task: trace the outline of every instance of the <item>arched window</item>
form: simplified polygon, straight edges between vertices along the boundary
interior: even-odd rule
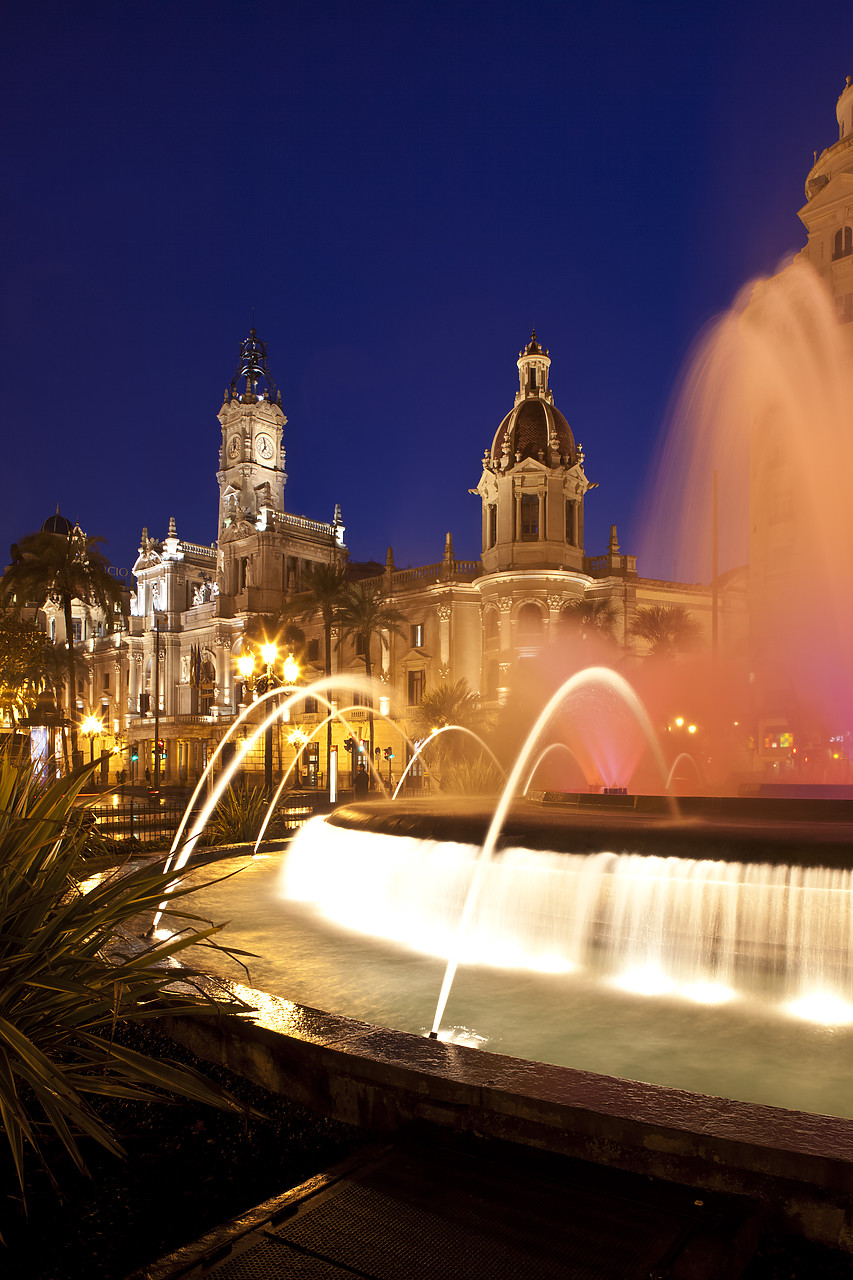
[[[834,247],[833,258],[836,259],[853,254],[853,227],[846,225],[837,230],[834,240]]]
[[[499,638],[500,624],[500,615],[496,609],[490,609],[486,614],[484,620],[484,638],[486,646],[490,647],[497,643]]]
[[[200,676],[199,695],[199,713],[203,715],[210,715],[212,711],[216,676],[214,664],[209,658],[205,658],[202,663]]]
[[[533,603],[526,603],[518,610],[517,621],[518,640],[520,644],[529,644],[541,641],[544,626],[543,615],[539,606]]]

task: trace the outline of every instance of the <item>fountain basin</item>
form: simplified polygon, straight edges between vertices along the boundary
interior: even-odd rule
[[[738,1101],[709,1096],[716,1086],[712,1072],[699,1089],[649,1083],[575,1065],[554,1065],[455,1044],[438,1043],[412,1033],[430,1017],[426,1007],[403,1029],[393,1030],[345,1015],[364,1009],[364,995],[374,996],[371,970],[356,971],[358,1001],[338,994],[337,1012],[320,1012],[305,998],[318,971],[348,969],[353,961],[314,953],[301,936],[291,938],[279,978],[258,982],[277,994],[240,989],[258,1011],[256,1018],[179,1024],[174,1033],[198,1052],[341,1119],[389,1131],[414,1123],[433,1123],[541,1147],[582,1159],[699,1187],[748,1195],[769,1206],[789,1230],[853,1251],[853,1118],[814,1114],[760,1101]],[[552,849],[560,844],[576,853],[601,850],[603,844],[636,850],[644,840],[656,852],[709,853],[720,859],[720,830],[739,861],[750,847],[754,862],[782,864],[796,847],[818,864],[849,862],[849,828],[835,813],[830,823],[763,819],[759,824],[725,812],[715,822],[673,822],[654,810],[648,814],[560,814],[524,804],[513,809],[503,842]],[[359,805],[340,810],[327,822],[339,832],[392,834],[478,843],[489,824],[491,809],[442,802],[440,812],[432,805]],[[822,1048],[784,1050],[774,1041],[766,1057],[772,1062],[786,1053],[794,1059],[825,1056]],[[224,897],[208,909],[214,918],[227,919],[226,901],[239,877],[223,888]],[[263,955],[265,934],[230,939]],[[293,958],[306,956],[305,980],[294,971]],[[434,976],[428,974],[416,1000],[433,989]],[[402,963],[402,985],[409,990],[412,970]],[[262,925],[268,927],[272,898],[261,910]],[[839,1036],[843,1080],[849,1057]],[[290,929],[291,919],[273,921],[274,930]],[[257,861],[246,874],[262,875]]]

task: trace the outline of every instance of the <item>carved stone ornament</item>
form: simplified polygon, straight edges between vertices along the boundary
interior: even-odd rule
[[[499,609],[503,613],[510,613],[512,606],[512,598],[508,596],[501,596],[497,601]]]
[[[549,595],[547,598],[548,608],[552,611],[559,611],[563,605],[564,599],[564,595]]]
[[[443,622],[447,622],[450,620],[452,611],[451,606],[447,604],[438,605],[437,612],[439,620]]]
[[[250,514],[241,505],[235,504],[232,520],[228,527],[222,535],[219,541],[227,543],[250,536],[256,532],[255,524]]]

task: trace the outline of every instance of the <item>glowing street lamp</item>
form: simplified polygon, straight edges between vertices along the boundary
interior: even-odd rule
[[[102,732],[103,726],[101,721],[93,715],[89,715],[82,722],[80,727],[83,734],[89,738],[90,744],[90,765],[94,764],[94,736]]]
[[[269,691],[276,683],[274,668],[278,655],[278,650],[275,642],[267,642],[261,646],[261,655],[266,668],[264,692]],[[272,795],[272,721],[266,727],[264,739],[264,787],[265,793],[268,798]]]

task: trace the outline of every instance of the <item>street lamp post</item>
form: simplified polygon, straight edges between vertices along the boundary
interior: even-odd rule
[[[264,790],[267,797],[271,797],[272,791],[272,720],[266,726],[264,741]],[[266,667],[266,673],[265,692],[274,687],[276,681],[274,667],[278,654],[277,646],[272,642],[261,645],[261,654]]]
[[[284,693],[291,693],[297,684],[300,673],[300,668],[298,663],[290,651],[282,666],[284,681]],[[289,740],[298,749],[300,736],[304,746],[305,736],[295,729]],[[300,784],[298,757],[297,755],[296,778],[296,785]],[[284,718],[289,719],[289,712]]]
[[[240,654],[237,659],[237,665],[239,673],[241,677],[242,687],[241,705],[245,705],[246,699],[246,687],[251,681],[254,669],[254,665],[255,661],[254,656],[251,652],[247,651]]]

